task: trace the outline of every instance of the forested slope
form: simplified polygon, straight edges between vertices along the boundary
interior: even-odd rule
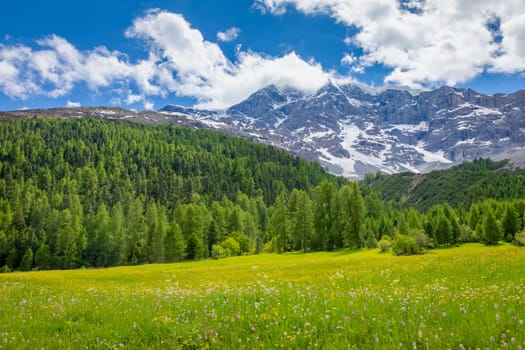
[[[413,175],[371,176],[360,186],[329,174],[319,166],[277,149],[214,131],[170,126],[153,126],[88,118],[57,119],[22,118],[0,123],[0,271],[92,267],[202,259],[265,252],[332,250],[343,248],[390,247],[396,254],[417,253],[435,247],[480,240],[493,245],[503,238],[511,242],[525,225],[525,206],[522,177],[503,172],[496,176],[493,170],[500,166],[488,161],[479,161],[456,169],[429,174],[422,178]],[[384,200],[376,190],[383,191],[391,200]],[[483,200],[491,197],[505,200]],[[410,203],[422,210],[415,210]]]
[[[444,170],[440,170],[425,174],[404,173],[389,175],[378,174],[367,176],[363,183],[379,192],[385,200],[393,200],[401,202],[405,207],[413,207],[421,211],[425,211],[437,204],[447,203],[454,207],[469,208],[471,204],[482,200],[491,199],[503,200],[525,198],[525,170],[510,170],[506,168],[507,161],[494,162],[489,159],[479,159],[472,162],[466,162],[460,165]]]

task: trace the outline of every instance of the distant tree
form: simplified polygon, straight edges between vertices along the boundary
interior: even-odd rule
[[[198,260],[204,258],[206,254],[206,248],[203,242],[201,237],[196,233],[192,233],[189,237],[187,241],[186,252],[186,258],[190,260]]]
[[[503,233],[500,222],[496,218],[492,210],[487,210],[484,215],[483,224],[484,229],[483,230],[483,240],[485,244],[489,245],[493,245],[498,243],[503,237]]]
[[[292,235],[294,243],[294,248],[301,249],[307,253],[309,242],[314,233],[313,216],[311,201],[306,191],[294,189],[290,197],[290,203],[295,204],[289,209],[290,217],[291,217]]]
[[[287,201],[286,194],[282,193],[277,196],[275,205],[274,205],[272,213],[270,217],[268,228],[271,237],[276,239],[277,243],[277,252],[282,253],[288,251],[290,247],[290,219],[288,213]]]
[[[365,242],[363,236],[363,226],[366,213],[365,212],[366,210],[363,199],[356,181],[350,185],[343,186],[339,192],[340,221],[347,246],[354,248],[363,247]]]
[[[521,228],[521,224],[519,215],[515,208],[511,203],[506,206],[502,222],[504,239],[509,242],[513,240],[516,234]]]
[[[33,253],[30,247],[25,253],[20,264],[19,269],[23,271],[30,271],[33,265]]]
[[[36,267],[40,269],[49,269],[50,267],[50,263],[51,253],[49,247],[49,246],[44,243],[42,243],[39,247],[35,253],[34,258],[34,262]]]
[[[336,230],[337,220],[336,194],[335,185],[331,182],[327,180],[323,180],[314,190],[314,209],[313,211],[314,215],[313,219],[315,232],[315,235],[312,239],[312,248],[316,250],[334,249],[334,243],[329,238],[334,235]]]
[[[166,233],[166,237],[164,241],[165,247],[165,262],[173,262],[182,261],[184,258],[186,247],[186,245],[179,226],[176,222],[172,222],[168,229]]]
[[[440,244],[450,244],[452,240],[452,228],[449,220],[445,215],[441,214],[440,214],[437,219],[437,226],[436,224],[435,234],[437,239],[437,243]]]

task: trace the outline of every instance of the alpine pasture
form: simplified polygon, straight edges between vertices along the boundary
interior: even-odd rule
[[[501,348],[520,349],[525,345],[525,250],[509,245],[490,247],[474,244],[468,244],[458,248],[436,250],[424,255],[399,257],[370,250],[275,255],[271,254],[192,262],[97,269],[0,274],[0,349],[108,349],[125,348],[224,349],[287,348],[310,349],[493,349]]]

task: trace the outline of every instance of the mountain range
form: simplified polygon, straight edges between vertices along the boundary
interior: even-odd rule
[[[214,128],[235,129],[243,135],[286,149],[307,159],[318,161],[332,173],[352,178],[361,178],[367,173],[375,172],[394,173],[406,171],[418,173],[452,166],[467,160],[489,157],[497,159],[509,158],[518,164],[522,163],[525,146],[525,90],[510,94],[485,95],[469,89],[459,89],[446,86],[432,91],[415,91],[397,88],[380,90],[366,89],[354,84],[339,85],[330,83],[312,95],[306,95],[294,90],[278,88],[272,85],[258,91],[242,102],[223,111],[207,111],[184,108],[180,106],[166,106],[160,112],[192,117]]]
[[[308,160],[317,161],[332,173],[354,179],[363,178],[366,173],[382,172],[387,174],[405,172],[423,173],[437,169],[447,168],[464,161],[478,158],[509,159],[514,167],[525,165],[525,89],[511,94],[486,95],[470,89],[462,89],[445,86],[431,91],[417,91],[400,88],[374,89],[354,84],[338,84],[330,82],[313,94],[305,94],[296,90],[271,85],[257,91],[240,103],[225,110],[205,110],[169,104],[157,112],[148,111],[138,112],[120,108],[92,107],[67,108],[47,110],[31,110],[2,113],[9,116],[40,115],[67,117],[91,116],[148,123],[172,123],[198,128],[206,127],[249,138],[255,141],[270,144],[294,153]]]

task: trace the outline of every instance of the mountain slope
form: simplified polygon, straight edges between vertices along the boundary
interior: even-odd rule
[[[433,171],[427,174],[404,173],[389,175],[378,174],[367,176],[363,184],[380,193],[385,201],[391,200],[400,202],[406,207],[413,207],[423,212],[437,204],[447,203],[454,207],[468,209],[471,204],[487,199],[507,200],[512,199],[521,199],[525,197],[525,171],[518,169],[508,169],[508,161],[494,162],[488,159],[479,159],[472,162],[467,162],[449,169]]]
[[[234,130],[238,133],[291,151],[307,159],[318,161],[332,173],[352,178],[361,178],[367,173],[379,171],[386,173],[396,173],[406,171],[419,173],[448,167],[466,160],[471,160],[482,157],[521,159],[525,153],[525,90],[508,95],[498,94],[492,96],[481,94],[469,89],[458,89],[445,86],[433,91],[417,92],[399,89],[391,89],[366,92],[356,85],[337,85],[331,82],[312,95],[305,95],[297,91],[269,86],[256,92],[244,101],[224,111],[201,111],[172,106],[165,106],[160,112],[194,118],[212,127]]]

